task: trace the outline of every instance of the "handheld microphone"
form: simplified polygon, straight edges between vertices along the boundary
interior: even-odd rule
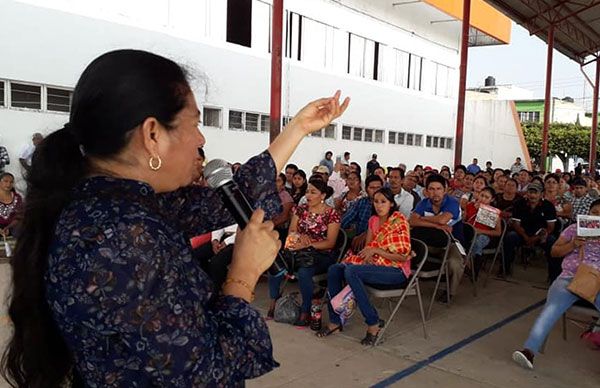
[[[225,205],[241,229],[244,229],[248,223],[254,210],[245,196],[240,190],[238,186],[233,180],[233,175],[230,166],[226,161],[219,159],[214,159],[207,164],[204,169],[204,177],[209,187],[213,189],[219,194]],[[287,268],[284,260],[279,251],[274,261],[269,270],[269,274],[276,277],[282,276],[287,273]]]

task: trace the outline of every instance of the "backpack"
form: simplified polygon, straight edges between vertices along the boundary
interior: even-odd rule
[[[285,323],[292,324],[297,321],[300,315],[301,309],[301,305],[299,296],[299,292],[293,292],[283,296],[277,300],[275,307],[274,314],[274,321],[281,323]]]

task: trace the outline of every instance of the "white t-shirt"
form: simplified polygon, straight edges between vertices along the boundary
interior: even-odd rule
[[[394,199],[399,208],[399,212],[403,214],[405,217],[409,218],[413,209],[414,197],[407,191],[402,188],[400,193],[395,195]]]
[[[27,165],[31,167],[32,160],[32,156],[36,148],[33,144],[30,144],[23,147],[19,155],[19,159],[23,159],[25,160]]]

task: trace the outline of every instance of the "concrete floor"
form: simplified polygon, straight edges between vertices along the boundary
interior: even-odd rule
[[[572,323],[568,323],[568,341],[563,341],[559,322],[549,337],[545,355],[536,356],[535,371],[523,370],[511,361],[511,353],[521,346],[540,310],[537,308],[488,333],[479,336],[463,347],[453,346],[535,304],[545,298],[544,282],[545,270],[540,267],[516,268],[514,280],[510,282],[491,279],[485,289],[480,288],[478,297],[473,296],[471,282],[465,281],[451,307],[435,303],[431,318],[427,323],[429,339],[424,338],[415,297],[408,297],[388,330],[383,343],[376,348],[362,346],[359,342],[364,335],[362,317],[358,311],[343,332],[319,340],[312,331],[270,321],[269,326],[274,344],[276,359],[281,363],[281,367],[262,377],[248,382],[248,387],[346,387],[389,386],[384,380],[405,371],[403,379],[395,378],[391,386],[414,387],[509,387],[513,388],[528,387],[600,387],[600,351],[589,348],[577,338],[583,329]],[[0,300],[5,301],[7,286],[10,282],[9,265],[0,263]],[[0,341],[5,342],[10,332],[10,324],[4,303],[0,312]],[[264,313],[268,305],[266,285],[263,281],[258,287],[256,307]],[[423,292],[426,300],[431,296],[433,284],[425,283]],[[383,319],[387,318],[389,312],[386,304],[378,304]],[[441,358],[438,353],[448,348]],[[424,362],[433,356],[433,362]],[[9,386],[0,381],[0,387]]]

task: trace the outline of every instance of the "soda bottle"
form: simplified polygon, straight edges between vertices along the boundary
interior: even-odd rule
[[[311,309],[310,326],[311,330],[316,331],[317,331],[321,330],[322,324],[322,310],[320,300],[317,300],[312,304]]]

